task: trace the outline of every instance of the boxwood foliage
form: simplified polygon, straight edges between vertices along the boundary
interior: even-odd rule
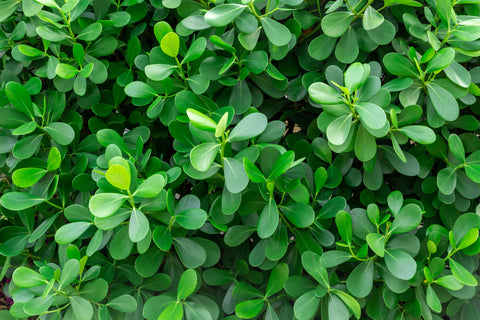
[[[480,2],[476,0],[338,0],[334,1],[268,0],[197,1],[191,0],[1,0],[0,5],[0,158],[1,176],[0,262],[5,294],[14,300],[9,311],[0,311],[1,319],[103,319],[193,320],[240,319],[297,320],[396,319],[480,319],[479,268],[480,188],[479,89],[480,75]]]

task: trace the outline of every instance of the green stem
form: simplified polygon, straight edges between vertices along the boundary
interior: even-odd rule
[[[58,209],[63,211],[65,209],[47,200],[45,200],[46,203]]]

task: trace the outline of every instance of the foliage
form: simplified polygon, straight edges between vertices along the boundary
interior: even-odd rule
[[[480,237],[480,145],[478,116],[480,112],[480,2],[476,0],[338,0],[334,1],[178,0],[1,0],[0,5],[0,163],[1,212],[0,229],[0,278],[12,280],[3,290],[14,302],[9,311],[0,311],[1,318],[194,320],[235,319],[427,319],[480,319],[479,269]]]

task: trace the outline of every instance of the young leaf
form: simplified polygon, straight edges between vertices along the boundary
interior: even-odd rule
[[[257,231],[259,238],[265,239],[271,237],[278,227],[279,221],[279,214],[277,206],[273,197],[270,197],[267,203],[263,209],[258,220]]]

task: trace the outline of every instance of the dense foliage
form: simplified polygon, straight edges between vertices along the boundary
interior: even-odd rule
[[[236,319],[301,320],[392,319],[480,319],[479,267],[480,237],[480,145],[478,116],[480,112],[480,0],[339,0],[333,1],[267,0],[198,1],[190,0],[1,0],[0,5],[0,187],[0,259],[3,294],[14,300],[9,311],[0,311],[0,318],[197,320]]]

